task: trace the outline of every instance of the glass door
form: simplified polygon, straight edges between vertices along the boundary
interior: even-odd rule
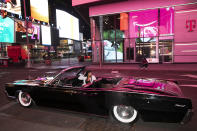
[[[168,40],[159,40],[159,62],[162,63],[172,63],[172,46],[173,40],[172,40],[166,39]]]
[[[158,63],[158,57],[157,53],[158,55],[157,51],[158,52],[157,48],[158,50],[157,38],[155,37],[151,37],[149,38],[137,38],[136,43],[136,60],[137,62],[141,62],[142,58],[145,57],[149,63]]]

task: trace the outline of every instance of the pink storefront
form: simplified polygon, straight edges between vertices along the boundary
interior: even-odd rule
[[[108,0],[108,2],[101,0],[72,0],[74,6],[84,6],[89,7],[89,14],[91,26],[92,50],[92,60],[94,63],[98,63],[101,61],[104,63],[135,63],[140,62],[144,56],[150,63],[197,63],[197,0]]]

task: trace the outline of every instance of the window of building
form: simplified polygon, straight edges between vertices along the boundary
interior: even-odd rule
[[[146,57],[150,63],[167,62],[172,62],[173,58],[172,51],[174,35],[174,7],[169,7],[167,8],[153,9],[137,11],[133,11],[128,13],[124,13],[109,15],[93,17],[94,21],[95,22],[91,22],[91,26],[94,27],[92,38],[101,44],[97,48],[97,55],[98,53],[99,47],[102,47],[102,51],[100,51],[102,55],[102,61],[105,62],[115,63],[120,62],[140,62],[143,57]]]

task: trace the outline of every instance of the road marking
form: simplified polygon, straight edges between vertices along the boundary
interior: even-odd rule
[[[180,85],[178,86],[190,87],[197,87],[197,85]]]
[[[192,78],[196,78],[197,80],[197,75],[187,74],[183,75],[180,76],[184,76]]]
[[[2,75],[11,73],[9,72],[1,72],[0,74]]]
[[[30,72],[34,72],[38,70],[29,70]]]
[[[1,107],[0,108],[0,112],[7,109],[12,106],[18,103],[16,102],[11,102]]]
[[[0,113],[0,116],[7,117],[12,117],[12,115],[4,113]]]

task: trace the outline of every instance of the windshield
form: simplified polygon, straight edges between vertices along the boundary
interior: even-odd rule
[[[71,78],[77,77],[79,73],[83,71],[84,69],[84,67],[75,67],[77,68],[72,68],[63,70],[58,74],[50,81],[46,84],[54,84],[55,81],[55,83],[60,80],[65,80]]]
[[[58,79],[63,79],[72,77],[76,77],[82,70],[82,68],[75,68],[68,70],[60,74],[57,78]]]

